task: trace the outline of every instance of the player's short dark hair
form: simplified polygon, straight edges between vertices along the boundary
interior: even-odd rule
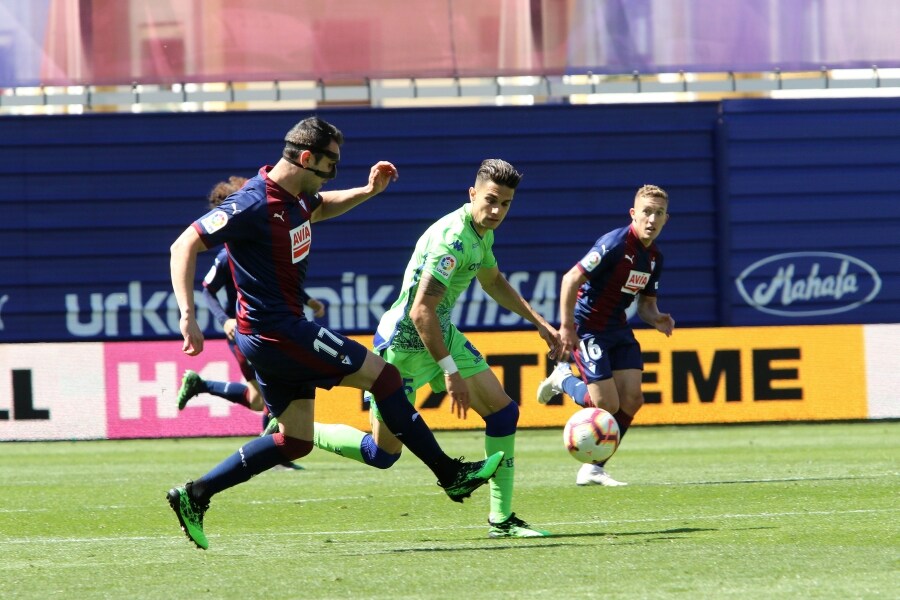
[[[311,151],[317,158],[324,153],[315,149],[326,150],[332,141],[336,142],[340,147],[344,141],[343,134],[337,127],[318,117],[310,117],[300,121],[289,130],[285,136],[285,145],[283,153],[289,158],[296,160],[302,150],[306,149]]]
[[[486,159],[481,164],[476,175],[476,185],[480,182],[490,181],[498,185],[504,186],[514,190],[521,180],[522,176],[511,164],[501,159]]]
[[[208,194],[208,199],[210,208],[216,208],[231,194],[238,190],[247,182],[247,178],[236,176],[230,176],[227,181],[221,181],[216,184]]]
[[[668,194],[661,188],[655,185],[646,184],[639,188],[635,195],[635,200],[642,197],[651,198],[658,198],[665,201],[668,205]]]

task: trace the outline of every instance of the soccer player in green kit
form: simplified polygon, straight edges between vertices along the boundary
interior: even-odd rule
[[[414,403],[417,389],[429,383],[435,392],[447,391],[451,401],[451,410],[460,418],[467,417],[467,407],[471,406],[485,421],[485,450],[488,455],[501,450],[506,454],[490,485],[489,537],[546,537],[549,532],[532,527],[512,512],[515,434],[520,410],[506,393],[484,358],[451,321],[451,313],[457,299],[476,276],[485,291],[500,305],[532,323],[549,348],[551,358],[562,352],[559,332],[544,320],[509,283],[499,270],[493,252],[494,232],[508,213],[521,176],[511,164],[499,159],[484,160],[477,173],[474,187],[469,188],[469,202],[431,225],[419,239],[405,273],[399,297],[381,319],[375,337],[375,351],[400,370],[410,403]],[[346,425],[315,424],[314,442],[317,447],[380,468],[389,468],[399,457],[403,445],[381,421],[376,404],[372,402],[370,416],[373,434],[368,434]]]

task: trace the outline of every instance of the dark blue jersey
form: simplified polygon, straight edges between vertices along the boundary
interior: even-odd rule
[[[576,328],[580,331],[585,329],[598,332],[609,331],[628,327],[625,311],[631,304],[638,293],[649,296],[656,296],[659,277],[662,270],[663,258],[655,243],[646,248],[629,225],[610,232],[599,238],[588,253],[579,262],[577,266],[588,279],[579,290],[574,312]]]
[[[225,243],[234,280],[237,287],[236,317],[239,331],[244,334],[264,333],[291,322],[304,319],[304,304],[308,297],[303,290],[311,244],[311,213],[323,202],[318,194],[311,196],[291,194],[268,177],[271,166],[265,166],[239,190],[228,197],[221,205],[194,222],[193,226],[207,247]]]
[[[203,280],[204,293],[208,306],[220,325],[224,324],[227,319],[235,318],[237,294],[228,260],[227,250],[223,247],[217,254],[213,264]],[[220,303],[216,294],[223,288],[226,292],[226,301],[224,307]]]

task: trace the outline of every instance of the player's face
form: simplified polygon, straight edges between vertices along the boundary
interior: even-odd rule
[[[658,237],[669,217],[667,210],[667,201],[657,197],[642,197],[636,199],[634,207],[630,211],[633,223],[633,227],[639,238],[645,246],[649,246]]]
[[[333,171],[336,167],[339,161],[340,153],[340,146],[332,139],[326,149],[339,158],[337,160],[324,154],[317,156],[311,152],[306,152],[306,163],[303,165],[308,169],[313,169],[305,171],[309,176],[304,179],[302,191],[307,194],[313,194],[319,191],[328,179],[321,176],[315,172],[328,173]]]
[[[514,195],[514,190],[490,181],[478,181],[475,187],[469,188],[473,223],[477,232],[482,235],[488,230],[494,230],[501,224],[508,212]]]

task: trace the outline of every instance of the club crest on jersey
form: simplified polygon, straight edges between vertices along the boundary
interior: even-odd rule
[[[586,256],[582,259],[581,264],[583,268],[587,271],[592,271],[599,265],[601,261],[601,257],[600,253],[596,251],[592,251]]]
[[[645,272],[631,270],[625,284],[621,289],[622,292],[633,294],[637,294],[643,290],[649,282],[650,274]]]
[[[216,210],[199,221],[207,234],[211,234],[223,228],[228,223],[228,216],[224,211]]]
[[[440,259],[436,269],[438,273],[448,279],[456,267],[457,261],[452,255],[446,255]]]
[[[289,232],[291,243],[292,263],[297,263],[304,259],[309,253],[311,242],[311,227],[309,221],[307,221]]]

